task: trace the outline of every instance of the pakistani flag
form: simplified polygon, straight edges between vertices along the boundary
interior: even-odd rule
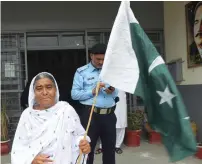
[[[190,121],[181,97],[171,76],[162,58],[137,21],[130,7],[130,2],[123,1],[119,9],[115,22],[113,26],[108,45],[102,70],[100,76],[102,80],[119,89],[139,96],[144,100],[145,105],[147,108],[149,122],[155,130],[159,131],[162,135],[163,142],[167,150],[171,160],[173,162],[180,160],[188,156],[193,155],[196,151],[196,142],[190,125]]]

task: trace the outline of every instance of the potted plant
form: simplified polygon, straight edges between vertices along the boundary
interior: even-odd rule
[[[142,131],[142,127],[143,123],[144,115],[143,111],[139,110],[134,110],[136,111],[129,112],[128,115],[128,127],[126,128],[125,143],[128,146],[132,147],[136,147],[140,145],[140,136]]]
[[[146,131],[147,136],[149,140],[149,143],[153,144],[154,143],[161,143],[161,134],[156,131],[152,129],[151,125],[148,123],[147,118],[147,114],[145,111],[144,118],[144,127]]]
[[[195,155],[198,159],[202,159],[202,142],[200,143],[201,142],[197,143],[197,151]],[[191,125],[193,133],[197,141],[197,134],[198,128],[196,124],[192,119],[191,121]]]
[[[6,111],[7,106],[6,101],[2,101],[1,108],[1,154],[8,154],[10,150],[10,141],[8,135],[8,127],[9,121]]]
[[[197,149],[198,149],[195,155],[198,159],[202,159],[202,143],[198,143],[197,145]]]

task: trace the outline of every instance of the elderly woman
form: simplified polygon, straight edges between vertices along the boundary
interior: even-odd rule
[[[89,139],[85,140],[83,138],[85,131],[80,123],[79,118],[72,106],[65,102],[59,101],[59,92],[57,84],[54,78],[50,73],[43,72],[35,76],[32,81],[30,85],[28,103],[29,101],[29,107],[25,109],[21,116],[16,132],[14,139],[13,144],[11,155],[11,164],[45,164],[49,163],[56,164],[75,164],[80,150],[82,151],[83,155],[82,163],[86,162],[85,154],[87,154],[90,152]]]

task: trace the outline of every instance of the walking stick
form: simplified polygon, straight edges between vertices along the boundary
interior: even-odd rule
[[[98,82],[96,87],[96,91],[93,103],[92,105],[90,114],[88,122],[86,129],[85,135],[84,136],[84,140],[85,140],[89,129],[92,118],[92,116],[95,104],[96,104],[96,100],[99,90],[100,86],[100,82]],[[80,164],[82,155],[82,151],[80,149],[79,157],[77,163],[78,164]]]

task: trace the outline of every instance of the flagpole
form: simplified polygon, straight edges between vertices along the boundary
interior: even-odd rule
[[[90,125],[92,119],[92,115],[94,110],[94,107],[96,103],[96,98],[97,98],[100,86],[100,82],[98,82],[96,88],[96,92],[93,103],[92,105],[90,114],[88,122],[86,129],[85,135],[84,136],[84,140],[86,140],[86,139]],[[78,159],[77,164],[80,164],[82,155],[82,152],[80,148],[79,158]]]

